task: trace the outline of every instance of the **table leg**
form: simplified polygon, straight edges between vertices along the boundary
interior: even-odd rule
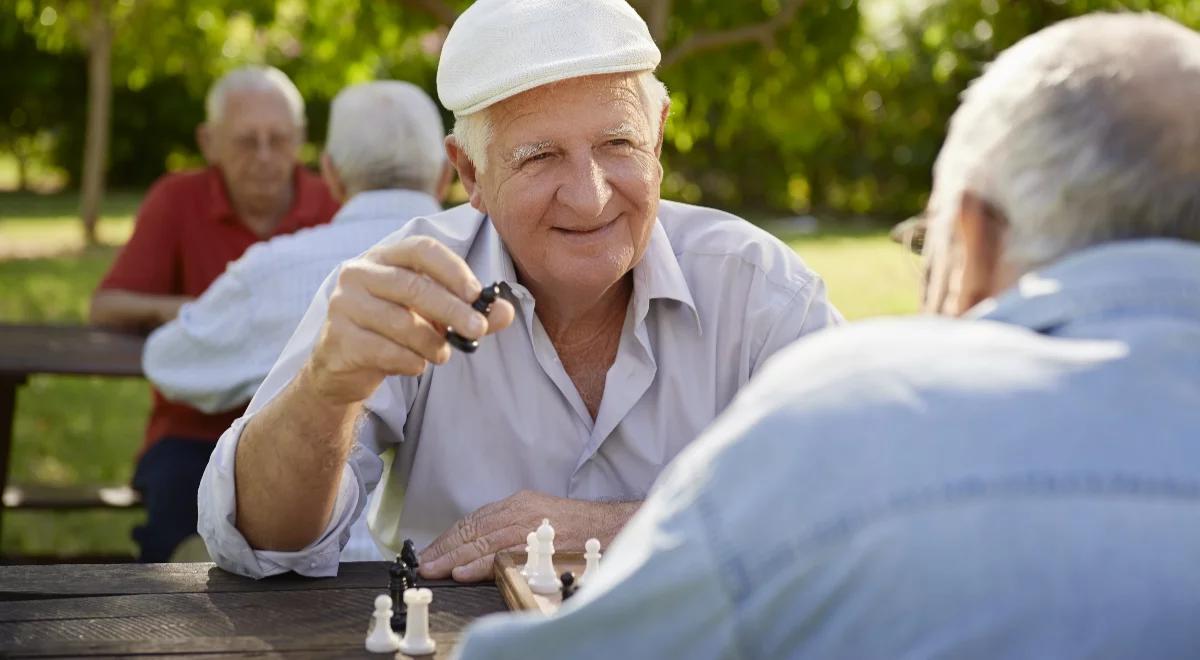
[[[0,376],[0,497],[7,487],[12,439],[15,422],[15,414],[17,390],[25,382],[25,378],[20,376]],[[3,503],[0,501],[0,539],[3,539]]]

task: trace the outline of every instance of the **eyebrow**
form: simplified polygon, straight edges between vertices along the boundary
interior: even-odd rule
[[[637,137],[641,134],[634,125],[628,122],[624,122],[616,126],[603,131],[601,135],[606,138],[621,137]]]
[[[545,140],[540,142],[523,144],[518,146],[511,150],[507,158],[508,162],[513,163],[520,162],[542,151],[554,146],[554,142],[549,140]]]

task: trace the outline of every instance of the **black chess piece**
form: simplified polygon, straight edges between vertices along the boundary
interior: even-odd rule
[[[402,549],[399,557],[402,562],[415,570],[420,566],[414,543],[411,539],[406,539],[403,543]]]
[[[393,615],[390,621],[390,626],[394,632],[402,633],[406,630],[407,610],[403,597],[405,591],[415,585],[412,576],[412,569],[403,562],[399,556],[393,564],[389,566],[389,594],[393,601]]]
[[[567,571],[560,576],[560,580],[562,585],[561,590],[561,597],[562,601],[565,601],[575,594],[578,588],[575,576],[573,572]]]
[[[480,295],[471,307],[485,316],[490,313],[491,305],[500,296],[500,286],[498,282],[484,288]],[[454,332],[452,328],[448,328],[446,335],[447,341],[456,348],[465,353],[473,353],[479,348],[479,340],[468,339]]]

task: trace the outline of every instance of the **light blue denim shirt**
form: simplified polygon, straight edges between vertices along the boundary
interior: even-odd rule
[[[1018,286],[963,320],[928,318],[871,322],[821,333],[776,355],[720,419],[667,469],[644,507],[614,543],[596,577],[554,617],[499,615],[473,626],[460,650],[463,658],[1200,658],[1200,245],[1150,239],[1089,249],[1022,279]]]

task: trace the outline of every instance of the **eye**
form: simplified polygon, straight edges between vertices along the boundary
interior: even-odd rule
[[[542,152],[529,157],[522,161],[522,166],[535,163],[541,161],[548,160],[554,153],[546,151],[548,152]]]
[[[609,146],[625,147],[632,146],[632,142],[628,139],[624,138],[617,138],[609,140],[606,144]]]

